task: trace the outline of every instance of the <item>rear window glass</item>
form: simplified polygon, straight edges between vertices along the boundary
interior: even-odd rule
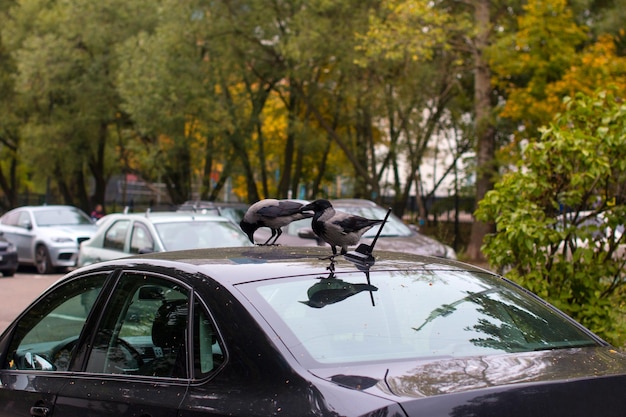
[[[292,278],[243,284],[239,287],[259,308],[262,313],[297,358],[308,358],[318,363],[342,363],[451,356],[485,355],[599,345],[597,340],[590,334],[554,309],[507,282],[485,274],[476,274],[460,271],[404,271],[400,272],[371,272],[368,280],[363,273],[339,274],[315,278]]]
[[[246,235],[242,233],[238,226],[234,222],[218,221],[191,221],[187,222],[157,223],[155,226],[160,237],[167,251],[206,248],[247,246],[251,245]]]
[[[38,226],[74,225],[81,225],[92,224],[91,219],[77,209],[73,208],[54,208],[52,209],[36,211],[34,212],[35,220]]]

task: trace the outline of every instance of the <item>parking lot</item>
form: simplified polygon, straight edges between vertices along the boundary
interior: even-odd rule
[[[12,277],[0,277],[0,296],[2,308],[0,310],[0,332],[4,331],[5,329],[19,313],[47,288],[64,274],[55,274],[39,275],[33,272],[35,270],[21,269]]]

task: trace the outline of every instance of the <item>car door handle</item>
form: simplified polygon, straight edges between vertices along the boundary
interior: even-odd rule
[[[30,415],[34,417],[46,417],[48,416],[50,412],[49,408],[45,407],[38,406],[34,406],[30,408]]]

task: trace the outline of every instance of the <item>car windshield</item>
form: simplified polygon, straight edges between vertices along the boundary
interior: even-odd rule
[[[155,224],[155,227],[167,251],[204,248],[227,247],[250,246],[251,244],[246,235],[234,223],[227,221],[197,221],[163,223]]]
[[[341,211],[367,218],[374,219],[384,219],[387,213],[387,210],[380,207],[373,206],[369,207],[353,206],[348,206],[342,207],[340,206],[335,209]],[[410,228],[406,225],[395,215],[391,214],[383,228],[380,236],[410,236],[412,233]],[[373,238],[379,230],[379,226],[376,226],[366,232],[363,236]]]
[[[430,358],[496,354],[588,346],[597,346],[599,342],[580,327],[542,302],[507,282],[488,275],[461,271],[424,271],[371,272],[369,279],[360,272],[313,278],[291,278],[243,284],[239,287],[261,312],[293,353],[294,357],[312,361],[309,365]]]
[[[82,225],[93,224],[92,220],[78,209],[70,208],[50,208],[50,209],[34,211],[34,215],[36,224],[41,227],[46,226],[71,225]]]

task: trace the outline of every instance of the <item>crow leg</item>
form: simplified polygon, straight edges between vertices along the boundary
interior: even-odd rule
[[[266,242],[261,245],[263,246],[268,245],[268,244],[276,234],[276,231],[274,229],[270,229],[271,231],[271,235]]]
[[[282,232],[282,229],[278,228],[280,229],[276,229],[276,236],[272,242],[272,245],[276,245],[276,243],[277,239],[281,236]]]

